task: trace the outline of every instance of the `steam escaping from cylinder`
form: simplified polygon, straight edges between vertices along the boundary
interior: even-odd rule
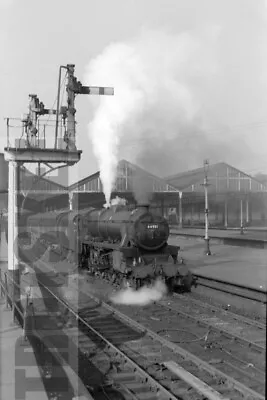
[[[158,301],[167,293],[167,288],[165,284],[162,280],[157,280],[153,286],[151,287],[144,286],[138,290],[135,290],[129,287],[130,288],[123,289],[116,293],[110,296],[110,300],[115,304],[134,305],[138,305],[142,306],[147,305],[153,302]]]

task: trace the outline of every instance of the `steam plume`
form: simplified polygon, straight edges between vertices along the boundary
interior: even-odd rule
[[[152,287],[147,287],[145,286],[136,291],[131,288],[122,289],[114,295],[110,296],[110,300],[115,304],[134,305],[146,305],[151,303],[155,301],[159,301],[167,292],[166,286],[161,280],[157,280]]]
[[[127,201],[126,199],[120,198],[119,196],[115,196],[117,197],[111,200],[111,205],[126,205]]]
[[[135,199],[140,204],[149,203],[150,201],[153,190],[152,181],[149,177],[145,172],[139,170],[135,170],[133,176],[132,183],[132,187]]]
[[[262,16],[252,10],[257,26],[256,32],[251,28],[251,21],[246,13],[245,18],[236,12],[233,20],[222,17],[221,25],[214,25],[204,29],[175,34],[160,30],[143,30],[139,36],[126,43],[112,43],[87,68],[86,81],[115,87],[115,96],[90,101],[97,102],[94,117],[89,126],[89,130],[95,153],[99,163],[107,203],[109,203],[119,158],[125,158],[160,176],[164,176],[201,166],[204,158],[210,158],[212,162],[225,161],[241,168],[243,162],[254,168],[255,161],[265,163],[265,130],[250,123],[265,120],[264,113],[267,105],[266,76],[266,51],[264,39],[265,30]],[[244,29],[237,29],[239,25]]]
[[[127,204],[127,200],[119,197],[119,196],[114,197],[116,198],[111,199],[110,204],[111,206],[120,205],[126,206],[125,205]],[[104,206],[106,209],[109,205],[109,204],[105,204]]]

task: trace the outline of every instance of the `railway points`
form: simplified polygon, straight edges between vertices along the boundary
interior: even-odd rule
[[[119,318],[123,324],[128,323],[135,329],[139,328],[144,332],[149,332],[148,336],[153,339],[151,344],[147,337],[146,343],[139,343],[137,338],[134,340],[135,346],[131,351],[131,357],[137,357],[141,347],[144,355],[144,349],[146,349],[145,356],[146,361],[144,360],[147,369],[152,361],[158,361],[157,355],[159,352],[157,340],[162,343],[164,342],[166,346],[173,349],[177,354],[181,351],[183,355],[187,357],[186,360],[178,359],[182,366],[184,361],[188,371],[188,363],[191,356],[191,363],[192,361],[192,355],[189,356],[186,350],[182,350],[172,343],[160,337],[154,333],[154,329],[152,328],[153,320],[149,321],[149,317],[144,315],[146,322],[138,323],[131,313],[132,308],[129,306],[130,317],[125,316],[125,309],[122,313],[102,301],[100,302],[91,295],[82,281],[83,290],[79,289],[80,295],[82,297],[87,296],[87,309],[83,308],[82,315],[81,313],[82,318],[86,318],[87,323],[92,324],[93,328],[99,331],[103,335],[114,343],[118,344],[118,342],[129,335],[125,330],[127,328],[119,328],[119,322],[115,323],[117,327],[116,329],[114,325],[114,321],[108,319],[113,315],[115,318]],[[248,373],[245,368],[244,372],[240,366],[240,361],[237,361],[237,365],[230,364],[225,361],[225,368],[231,368],[232,374],[238,374],[240,380],[244,379],[247,385],[249,379],[251,383],[254,382],[254,387],[260,387],[261,383],[264,378],[263,373],[258,371],[257,377],[253,378],[253,370]],[[204,369],[208,368],[211,372],[212,366],[207,367],[207,366],[203,360],[203,353],[201,356],[202,361],[195,356],[194,360],[201,364]],[[127,341],[122,346],[124,351],[129,351],[131,348],[131,341]],[[220,393],[220,388],[224,393],[225,398],[226,396],[226,388],[217,384],[216,388]],[[96,301],[97,307],[92,311],[92,302]],[[238,386],[241,391],[245,390],[240,382]],[[164,350],[160,351],[161,359],[164,358]],[[260,394],[254,395],[254,398],[263,398]],[[152,372],[153,368],[153,364],[152,362],[150,369]],[[194,366],[193,370],[196,375],[196,369]],[[139,308],[139,317],[142,314]],[[239,398],[237,397],[232,397],[233,393],[229,398]],[[166,312],[162,311],[162,316],[164,312],[166,317]],[[244,364],[249,364],[248,360]],[[95,311],[97,311],[98,317],[96,315]],[[219,361],[216,367],[221,363]],[[260,369],[261,368],[258,363],[257,365]],[[219,372],[223,375],[223,371]],[[240,378],[241,374],[244,378]],[[234,382],[234,386],[238,383]],[[84,305],[85,302],[81,299]],[[153,316],[156,315],[153,311]],[[139,356],[139,363],[141,361]],[[250,395],[253,394],[251,390]],[[106,315],[106,318],[102,318]],[[151,353],[151,356],[147,356]],[[219,373],[216,368],[217,373]],[[203,373],[202,378],[203,380]]]

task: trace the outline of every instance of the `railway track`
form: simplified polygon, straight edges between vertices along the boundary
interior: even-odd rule
[[[183,312],[177,311],[177,305],[172,307],[165,305],[161,303],[153,305],[153,316],[149,316],[149,308],[145,309],[138,313],[130,308],[120,307],[120,310],[133,318],[146,327],[150,328],[161,336],[166,338],[172,342],[177,343],[186,350],[198,355],[202,360],[215,365],[220,371],[230,373],[236,379],[246,385],[259,388],[264,383],[265,349],[263,346],[254,344],[247,340],[223,330],[218,327]]]
[[[78,292],[82,299],[80,308],[76,309],[74,304],[67,305],[64,301],[64,307],[71,307],[72,316],[79,321],[79,326],[65,332],[72,336],[78,338],[77,346],[89,352],[89,356],[96,353],[95,341],[90,335],[96,335],[98,340],[105,341],[106,349],[117,356],[125,366],[118,368],[118,373],[111,375],[110,379],[119,386],[123,380],[124,388],[128,394],[134,393],[132,398],[143,399],[157,398],[162,399],[173,398],[186,399],[203,398],[205,390],[218,398],[241,399],[247,398],[252,399],[264,399],[264,375],[260,363],[255,360],[255,365],[249,366],[250,370],[243,368],[245,362],[237,359],[235,363],[233,354],[228,355],[224,353],[223,358],[217,359],[213,357],[221,353],[221,349],[214,347],[202,346],[207,344],[207,340],[200,344],[198,339],[193,338],[187,348],[178,345],[156,333],[153,329],[153,319],[148,320],[148,315],[139,309],[139,315],[146,319],[146,322],[138,323],[130,316],[104,302],[99,303],[97,299],[87,293]],[[166,315],[166,308],[162,304],[151,307],[152,317],[157,318],[160,312]],[[46,286],[47,291],[54,297],[54,292]],[[131,339],[130,332],[135,332],[135,338]],[[215,339],[214,330],[208,334]],[[123,375],[126,365],[128,373]],[[177,319],[177,312],[171,316]],[[196,356],[192,353],[197,353],[200,357]],[[138,372],[138,379],[134,371]],[[152,397],[157,392],[157,397]],[[148,376],[144,376],[144,370]],[[195,377],[196,382],[192,385]],[[258,350],[258,345],[254,344]],[[203,383],[207,385],[205,389]]]
[[[261,352],[265,351],[266,347],[266,324],[242,316],[204,302],[198,299],[193,298],[191,294],[181,294],[175,293],[164,300],[157,302],[157,305],[163,307],[169,311],[175,311],[176,315],[180,315],[194,321],[199,325],[202,325],[222,333],[230,335],[233,339],[250,348],[254,348],[256,351]]]
[[[92,360],[99,369],[103,369],[109,370],[108,379],[102,387],[107,399],[118,399],[118,393],[113,398],[111,387],[115,388],[123,395],[122,399],[146,400],[160,399],[164,400],[181,399],[202,399],[206,394],[206,398],[221,399],[225,398],[211,388],[196,379],[193,385],[189,383],[191,376],[187,371],[180,369],[180,376],[183,372],[183,379],[172,373],[170,368],[177,367],[170,364],[165,367],[160,363],[155,363],[149,354],[144,355],[137,351],[139,345],[138,341],[145,336],[140,330],[134,329],[129,325],[129,320],[125,325],[125,318],[121,319],[111,313],[100,305],[97,299],[92,299],[88,308],[88,301],[86,301],[87,309],[79,312],[56,296],[51,289],[39,282],[40,285],[62,305],[68,308],[73,318],[73,326],[63,328],[64,333],[72,339],[78,348]],[[59,332],[50,332],[50,335],[57,337]],[[179,390],[173,388],[175,384],[179,386]],[[167,381],[172,387],[168,389]],[[172,354],[169,350],[169,358]],[[179,398],[177,395],[177,390],[179,391]],[[167,373],[163,372],[166,367]],[[160,383],[164,380],[164,385]],[[149,338],[145,338],[146,342]],[[144,346],[144,339],[142,343]]]
[[[229,311],[204,302],[186,294],[180,294],[174,293],[174,299],[179,299],[179,311],[182,312],[183,310],[191,317],[196,316],[199,321],[210,325],[234,336],[241,341],[249,342],[249,345],[258,345],[262,348],[266,349],[266,325],[260,322]],[[172,307],[173,305],[173,298],[169,302]]]
[[[254,301],[255,302],[261,303],[266,305],[267,301],[267,291],[263,289],[259,288],[259,289],[230,282],[219,279],[214,278],[201,275],[194,272],[195,277],[196,276],[198,285],[212,289],[232,295],[238,297]]]
[[[156,303],[163,307],[185,317],[195,321],[199,324],[203,325],[223,333],[229,334],[236,340],[250,347],[253,347],[260,352],[266,349],[266,324],[260,322],[232,312],[215,306],[192,297],[192,293],[188,294],[188,293],[183,294],[173,293],[172,296],[168,296],[168,299],[162,300]],[[110,283],[107,279],[106,282]]]
[[[161,335],[166,336],[173,342],[177,342],[188,351],[192,351],[196,354],[201,354],[201,358],[213,363],[217,364],[218,369],[225,371],[233,370],[231,375],[245,384],[251,379],[250,385],[253,386],[253,378],[259,387],[265,381],[265,360],[266,338],[266,329],[264,325],[231,313],[226,312],[220,309],[201,302],[189,299],[181,295],[175,295],[176,299],[170,298],[158,302],[151,307],[144,307],[141,312],[131,307],[120,306],[119,309],[141,323],[145,326],[151,328]],[[153,310],[153,316],[151,316],[151,310]],[[153,320],[158,322],[153,323]]]

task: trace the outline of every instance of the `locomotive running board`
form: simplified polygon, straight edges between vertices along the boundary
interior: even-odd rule
[[[121,246],[121,244],[115,244],[104,242],[98,242],[91,240],[85,240],[83,243],[94,246],[99,248],[115,250],[117,251],[121,251],[124,255],[126,257],[137,257],[137,250],[134,248],[133,247]]]

